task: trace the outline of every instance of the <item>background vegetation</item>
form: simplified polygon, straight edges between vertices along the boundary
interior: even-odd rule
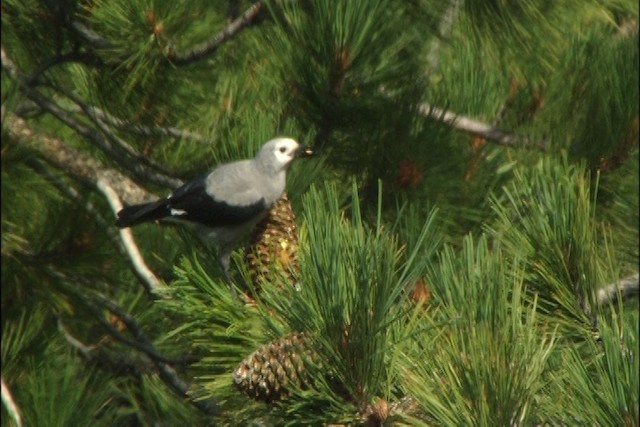
[[[194,1],[3,0],[2,13],[2,425],[48,426],[303,425],[639,425],[638,204],[638,3],[630,0],[551,1],[435,0]],[[258,147],[275,135],[289,135],[316,148],[316,157],[293,164],[287,187],[298,229],[291,256],[298,268],[287,276],[273,266],[258,285],[240,247],[234,257],[235,292],[223,282],[213,254],[185,230],[151,224],[119,232],[112,223],[121,202],[132,203],[158,196],[219,163],[252,156]]]

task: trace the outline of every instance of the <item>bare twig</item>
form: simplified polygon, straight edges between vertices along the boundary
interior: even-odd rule
[[[67,329],[60,318],[58,318],[57,321],[58,330],[60,331],[67,342],[73,347],[82,353],[85,358],[90,358],[90,354],[95,348],[95,346],[88,346],[83,343],[72,335]]]
[[[633,296],[638,297],[640,294],[640,274],[636,272],[636,274],[623,279],[615,283],[609,284],[598,290],[597,295],[597,303],[602,306],[618,302],[619,297],[620,299],[625,300]]]
[[[38,105],[31,101],[27,100],[27,101],[13,109],[13,113],[23,118],[26,118],[39,115],[43,113],[43,111]]]
[[[134,239],[133,234],[130,228],[120,229],[120,237],[128,256],[137,275],[145,286],[146,290],[150,293],[157,295],[166,287],[148,267],[145,262]],[[119,212],[123,207],[118,195],[105,178],[99,178],[96,184],[98,189],[105,197],[109,203],[114,213]]]
[[[109,369],[113,373],[128,373],[135,372],[139,374],[156,373],[159,371],[152,359],[163,361],[167,363],[184,364],[195,362],[198,358],[187,358],[173,359],[160,354],[157,350],[148,348],[135,341],[126,338],[110,323],[101,316],[101,324],[110,326],[107,329],[110,334],[104,336],[95,344],[87,345],[74,336],[64,325],[62,319],[58,318],[58,328],[67,342],[76,349],[88,360],[98,363],[101,367]],[[111,340],[111,338],[117,338],[117,340],[137,350],[141,350],[143,354],[139,359],[131,358],[121,351],[114,352],[109,352],[103,344]],[[149,358],[149,350],[153,354],[153,358]]]
[[[111,375],[119,375],[130,376],[132,373],[136,375],[146,375],[159,372],[156,365],[145,356],[133,357],[122,351],[110,352],[105,349],[99,351],[99,347],[95,345],[87,346],[79,340],[71,335],[66,329],[63,333],[66,341],[73,347],[79,350],[86,359],[101,369],[108,370]],[[87,348],[89,352],[85,354],[81,347]],[[112,336],[105,336],[103,340],[110,339]]]
[[[75,277],[71,278],[64,273],[53,268],[49,268],[50,273],[63,279],[66,287],[72,292],[81,295],[85,301],[93,310],[96,316],[110,334],[120,342],[144,353],[152,362],[156,368],[161,379],[165,383],[182,397],[188,398],[189,402],[204,413],[210,415],[219,414],[220,410],[216,403],[212,400],[199,400],[190,398],[190,386],[180,379],[176,371],[170,364],[174,363],[179,364],[188,363],[188,359],[180,360],[175,360],[164,355],[156,349],[152,342],[148,339],[132,315],[119,305],[99,292],[90,290],[86,286],[86,279]],[[118,317],[127,327],[130,332],[134,335],[135,339],[128,339],[100,314],[101,308],[105,308]],[[65,337],[74,347],[78,346],[79,341],[74,338],[70,340]],[[79,281],[82,286],[79,288],[70,284],[75,281]],[[92,351],[93,349],[80,343],[86,349]]]
[[[57,188],[60,192],[79,205],[83,206],[86,212],[92,216],[98,225],[102,227],[114,245],[120,252],[121,254],[126,255],[125,249],[117,233],[110,222],[105,219],[94,205],[89,201],[84,199],[78,190],[71,185],[65,182],[44,165],[40,160],[34,159],[30,159],[25,162],[39,174],[45,177],[47,181]]]
[[[214,52],[225,42],[232,38],[244,28],[251,24],[259,14],[263,6],[263,0],[259,0],[250,7],[240,16],[223,29],[210,40],[197,46],[186,52],[179,52],[171,51],[167,57],[172,64],[179,65],[187,65],[199,60],[208,55]]]
[[[226,12],[228,22],[231,22],[237,19],[240,9],[239,0],[229,0],[228,2],[227,13]]]
[[[177,52],[174,47],[170,47],[169,52],[166,58],[171,64],[178,65],[187,65],[197,61],[216,51],[221,45],[235,36],[243,29],[254,23],[263,7],[264,0],[259,0],[250,7],[241,15],[235,19],[226,26],[218,33],[208,41],[196,46],[192,49],[185,52]],[[105,49],[112,48],[114,45],[111,41],[100,35],[82,23],[74,20],[69,26],[92,47],[98,49]]]
[[[154,361],[165,363],[180,363],[179,361],[164,355],[157,350],[156,350],[154,346],[146,344],[146,343],[136,339],[130,339],[123,334],[112,324],[98,312],[92,314],[94,314],[97,319],[103,326],[111,336],[121,343],[127,346],[135,349],[143,353]]]
[[[164,355],[156,349],[138,324],[135,318],[117,303],[99,292],[91,289],[86,278],[75,276],[70,276],[52,266],[48,266],[47,270],[55,277],[61,279],[61,285],[69,291],[81,297],[85,304],[90,307],[98,319],[112,336],[122,343],[142,352],[149,357],[158,370],[159,377],[171,388],[181,396],[189,399],[190,403],[206,414],[218,414],[220,410],[217,404],[211,400],[198,400],[190,398],[190,386],[180,379],[176,371],[171,365],[171,363],[181,364],[188,363],[188,360],[175,360]],[[100,314],[103,308],[108,310],[120,319],[135,338],[133,340],[126,337]]]
[[[547,150],[547,145],[545,141],[538,141],[522,136],[518,135],[506,130],[500,129],[484,122],[477,120],[425,103],[418,104],[418,113],[424,117],[440,121],[448,124],[459,130],[483,137],[488,140],[501,145],[516,148],[529,148],[541,150]]]
[[[113,46],[111,42],[86,26],[86,25],[77,21],[74,21],[70,23],[71,28],[87,42],[91,47],[98,49],[107,49]]]
[[[15,423],[17,427],[22,427],[22,421],[19,409],[15,402],[11,393],[8,387],[5,382],[3,376],[1,379],[1,396],[3,404],[11,418]]]

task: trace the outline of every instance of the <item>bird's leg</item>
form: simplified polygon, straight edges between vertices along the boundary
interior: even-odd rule
[[[220,248],[220,252],[218,258],[219,262],[224,279],[230,286],[232,283],[231,279],[228,273],[230,266],[230,261],[231,251],[228,250],[228,248],[224,246]]]
[[[236,297],[241,298],[236,287],[229,274],[230,262],[233,246],[229,245],[224,245],[220,248],[219,253],[218,260],[220,264],[223,278],[227,284],[230,289]]]

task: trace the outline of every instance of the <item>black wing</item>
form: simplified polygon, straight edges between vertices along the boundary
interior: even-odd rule
[[[144,222],[169,218],[173,218],[196,223],[212,227],[219,227],[240,225],[260,215],[268,208],[263,197],[250,205],[236,206],[217,200],[206,192],[206,175],[184,185],[173,192],[169,197],[150,203],[125,207],[118,214],[117,226],[121,228],[132,226]]]
[[[170,207],[176,213],[170,216],[185,220],[195,222],[214,227],[224,226],[239,225],[248,221],[263,213],[267,208],[264,197],[251,204],[240,206],[231,205],[223,201],[217,200],[206,192],[206,176],[189,183],[180,188],[173,193],[168,200]]]

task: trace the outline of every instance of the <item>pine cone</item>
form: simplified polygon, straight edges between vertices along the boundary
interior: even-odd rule
[[[269,402],[277,400],[286,395],[288,383],[300,386],[308,385],[305,363],[318,358],[308,347],[303,333],[295,333],[277,339],[260,347],[240,363],[233,373],[233,381],[241,390],[254,399]]]
[[[299,267],[297,253],[298,246],[297,231],[294,214],[286,194],[271,208],[268,216],[257,225],[245,250],[245,259],[253,284],[258,290],[264,282],[282,284],[280,273],[286,277],[289,283],[296,283],[296,278],[299,274]]]
[[[369,405],[365,410],[365,419],[363,425],[366,427],[373,427],[382,426],[387,419],[389,412],[389,406],[386,400],[382,399],[378,399],[373,405]]]

